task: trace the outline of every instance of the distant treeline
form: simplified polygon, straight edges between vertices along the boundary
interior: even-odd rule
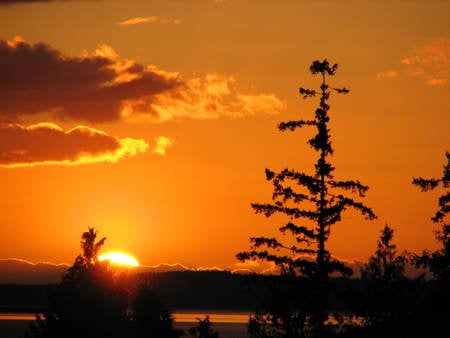
[[[261,293],[256,289],[264,287],[259,283],[249,286],[250,276],[221,271],[181,271],[177,272],[154,273],[148,274],[144,277],[150,280],[151,285],[167,307],[173,309],[233,309],[252,310],[261,300]],[[0,312],[32,312],[48,305],[48,285],[28,285],[0,284]]]
[[[224,271],[182,271],[178,272],[153,273],[142,276],[150,280],[151,285],[165,305],[171,310],[190,309],[197,309],[248,310],[253,311],[263,304],[263,295],[267,294],[267,288],[280,277],[276,276],[250,275],[235,274]],[[38,311],[48,305],[48,285],[24,285],[0,284],[0,312],[21,312],[25,313]],[[372,286],[359,279],[345,279],[337,278],[332,280],[333,290],[330,301],[331,311],[345,311],[355,307],[359,307],[357,303],[364,301],[364,295],[374,290]],[[340,296],[345,293],[347,295],[345,304]],[[412,284],[413,280],[405,280],[403,283]],[[307,284],[303,291],[307,291]],[[421,281],[425,283],[433,283]]]

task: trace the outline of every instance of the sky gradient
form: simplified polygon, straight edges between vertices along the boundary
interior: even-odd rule
[[[281,221],[254,214],[249,203],[270,201],[272,188],[265,180],[264,169],[280,170],[286,167],[312,172],[315,154],[306,144],[308,130],[281,133],[275,128],[280,121],[311,118],[318,102],[302,100],[297,87],[317,87],[320,81],[307,72],[312,60],[327,58],[340,65],[331,85],[350,88],[349,95],[332,97],[330,116],[336,178],[357,179],[371,187],[364,202],[376,212],[378,220],[370,222],[350,212],[332,230],[329,246],[331,253],[345,260],[365,260],[375,249],[377,237],[386,222],[394,229],[399,250],[417,251],[437,247],[430,218],[436,209],[439,191],[424,194],[411,184],[413,176],[439,177],[450,145],[450,2],[442,0],[351,1],[274,0],[66,1],[0,1],[0,207],[0,257],[70,264],[78,253],[80,234],[92,225],[106,238],[105,250],[125,251],[135,256],[141,264],[178,263],[191,267],[248,268],[235,260],[235,254],[249,247],[248,237],[262,235],[275,236]]]

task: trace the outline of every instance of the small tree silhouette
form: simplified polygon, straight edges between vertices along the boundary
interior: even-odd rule
[[[381,232],[374,255],[370,257],[368,263],[361,268],[361,278],[364,284],[364,293],[362,297],[364,309],[363,314],[365,318],[366,325],[375,326],[383,325],[384,329],[394,325],[395,320],[399,320],[408,310],[408,291],[413,296],[411,287],[415,286],[407,280],[404,273],[406,261],[406,256],[397,254],[396,245],[392,243],[394,234],[394,230],[387,225],[385,225]]]
[[[80,243],[82,250],[82,254],[77,256],[73,265],[73,266],[68,269],[67,273],[63,276],[63,280],[70,282],[71,281],[75,281],[81,277],[82,275],[95,269],[100,270],[105,270],[107,266],[106,262],[102,263],[98,262],[98,254],[101,248],[104,244],[106,240],[106,236],[96,242],[97,235],[97,231],[93,228],[88,228],[88,231],[82,234],[82,239]]]
[[[282,275],[297,276],[304,276],[312,281],[316,291],[312,301],[313,311],[310,316],[306,317],[298,313],[292,313],[293,318],[305,319],[309,317],[309,324],[313,326],[318,336],[324,337],[324,323],[328,317],[327,309],[330,273],[337,272],[348,276],[353,272],[337,259],[332,258],[326,246],[333,225],[341,220],[341,213],[348,208],[356,209],[368,219],[377,218],[372,210],[360,202],[345,195],[343,191],[358,193],[361,198],[369,188],[358,181],[348,180],[335,180],[333,174],[334,168],[328,159],[333,153],[329,126],[329,106],[328,101],[332,92],[343,94],[349,93],[349,89],[329,87],[326,77],[335,75],[338,65],[331,65],[326,59],[322,61],[314,61],[309,68],[312,74],[321,76],[320,91],[310,89],[300,88],[299,92],[305,98],[319,96],[319,106],[316,110],[314,119],[289,121],[280,123],[278,127],[281,131],[294,131],[298,128],[307,127],[314,127],[317,132],[307,143],[318,153],[314,174],[309,174],[287,168],[278,173],[268,169],[265,170],[267,180],[271,181],[274,188],[272,197],[273,203],[255,203],[251,205],[256,213],[269,217],[277,213],[288,217],[289,221],[278,229],[283,234],[291,234],[291,243],[282,243],[278,238],[256,237],[251,238],[251,250],[237,254],[238,260],[261,259],[275,263],[280,268]],[[302,336],[305,332],[301,329],[298,335]],[[305,327],[297,324],[299,328]]]
[[[363,279],[378,280],[389,282],[404,278],[404,273],[406,261],[406,257],[402,255],[397,255],[396,245],[391,243],[395,231],[386,224],[381,233],[380,238],[377,244],[377,249],[374,255],[370,257],[368,263],[361,268],[361,274]]]
[[[189,329],[188,332],[191,336],[193,336],[197,338],[218,338],[220,333],[216,331],[212,328],[212,324],[208,315],[203,320],[199,318],[197,318],[198,322],[198,325]]]

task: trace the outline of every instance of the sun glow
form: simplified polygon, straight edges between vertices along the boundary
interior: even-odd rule
[[[108,260],[112,264],[123,265],[132,267],[136,267],[140,265],[139,264],[137,260],[133,257],[127,254],[119,252],[110,252],[99,256],[98,259],[100,261]]]

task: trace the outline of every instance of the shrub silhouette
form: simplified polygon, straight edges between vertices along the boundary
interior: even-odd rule
[[[197,318],[198,322],[198,325],[189,329],[188,332],[191,336],[193,336],[197,338],[217,338],[219,337],[219,333],[212,328],[212,324],[209,318],[209,316],[205,316],[203,320],[199,318]]]

